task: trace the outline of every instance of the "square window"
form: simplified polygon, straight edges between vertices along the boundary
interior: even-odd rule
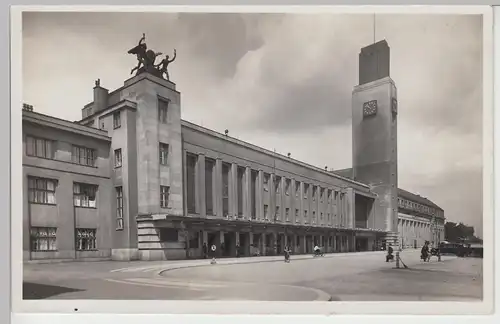
[[[76,231],[76,250],[83,251],[90,251],[95,250],[97,249],[96,244],[96,229],[77,228]]]
[[[41,204],[48,204],[52,205],[56,204],[55,189],[56,191],[56,180],[52,179],[40,178],[32,177],[28,177],[28,200],[30,203]]]
[[[74,183],[74,206],[77,207],[96,208],[96,198],[98,186],[96,185],[80,183]]]
[[[52,227],[31,227],[30,232],[30,239],[31,251],[37,252],[38,251],[56,251],[57,249],[56,235],[57,229]]]

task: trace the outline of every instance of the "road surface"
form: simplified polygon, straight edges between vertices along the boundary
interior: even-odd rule
[[[292,256],[291,263],[284,263],[280,257],[263,257],[219,260],[216,265],[210,265],[209,260],[148,262],[76,262],[53,264],[24,264],[24,299],[117,299],[218,300],[330,301],[409,301],[426,300],[461,301],[482,300],[482,259],[446,257],[439,263],[435,257],[428,263],[420,263],[418,251],[406,250],[400,255],[409,269],[395,269],[395,263],[386,263],[382,252],[335,254],[314,258],[310,256]]]

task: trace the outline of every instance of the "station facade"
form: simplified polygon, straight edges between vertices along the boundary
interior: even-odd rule
[[[430,200],[397,188],[397,104],[395,84],[383,68],[389,61],[387,43],[383,41],[364,48],[360,54],[360,84],[353,90],[353,168],[339,171],[325,170],[191,123],[181,119],[180,94],[173,83],[145,71],[125,81],[123,87],[110,92],[96,81],[93,101],[83,108],[81,121],[72,122],[37,113],[27,104],[23,108],[23,247],[25,260],[60,259],[168,260],[204,257],[208,247],[216,245],[218,257],[282,254],[286,245],[296,254],[311,253],[315,245],[322,246],[326,252],[350,252],[380,249],[384,245],[419,247],[427,240],[436,243],[443,239],[444,211]]]

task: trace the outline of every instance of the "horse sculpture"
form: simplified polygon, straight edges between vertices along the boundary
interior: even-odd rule
[[[138,45],[128,51],[128,54],[136,55],[138,62],[137,66],[131,70],[131,74],[133,74],[135,70],[137,75],[141,73],[147,72],[161,78],[163,77],[163,71],[158,69],[159,65],[155,65],[156,58],[163,54],[160,52],[155,52],[151,49],[147,49],[147,45],[145,42],[145,35],[143,32],[143,35],[138,44]]]

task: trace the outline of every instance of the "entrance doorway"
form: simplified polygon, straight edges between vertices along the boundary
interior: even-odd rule
[[[250,250],[251,256],[258,256],[262,254],[261,247],[261,234],[251,234],[249,235],[253,235],[253,243]]]
[[[265,248],[264,246],[266,256],[270,256],[274,254],[274,244],[272,240],[273,238],[272,234],[265,234]]]
[[[240,233],[239,236],[239,244],[240,248],[239,255],[242,256],[248,256],[250,255],[249,238],[250,233]]]
[[[368,238],[360,237],[356,237],[356,251],[359,252],[364,251],[368,251]]]
[[[225,233],[224,234],[224,247],[222,252],[224,257],[231,257],[236,256],[236,237],[234,232],[227,232]]]
[[[306,241],[305,248],[306,246],[305,253],[307,254],[312,253],[312,247],[313,241],[312,236],[306,236]]]
[[[282,234],[278,234],[277,239],[277,251],[276,251],[278,255],[282,255],[281,254],[283,250],[284,239],[284,235]]]

